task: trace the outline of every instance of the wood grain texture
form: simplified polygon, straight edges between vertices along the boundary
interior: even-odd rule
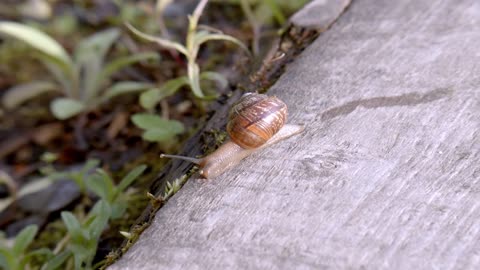
[[[204,182],[192,179],[157,213],[153,223],[142,235],[139,240],[111,269],[480,269],[480,2],[476,0],[421,1],[417,0],[394,1],[356,0],[338,21],[324,33],[291,65],[270,92],[282,98],[289,106],[290,122],[307,124],[304,134],[289,139],[246,159],[236,168],[214,180]]]

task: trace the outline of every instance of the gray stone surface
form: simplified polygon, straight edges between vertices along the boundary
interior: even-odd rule
[[[142,234],[139,240],[111,269],[480,269],[480,0],[421,1],[417,0],[394,1],[356,0],[338,21],[318,38],[287,70],[270,92],[284,99],[290,108],[290,122],[307,124],[306,132],[248,158],[236,168],[207,183],[192,179],[157,213],[152,225]]]

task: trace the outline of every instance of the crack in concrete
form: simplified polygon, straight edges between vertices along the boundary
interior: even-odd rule
[[[386,97],[384,96],[365,99],[361,99],[345,103],[343,105],[331,108],[325,111],[321,115],[321,120],[324,121],[332,119],[340,116],[347,115],[356,110],[358,107],[369,108],[391,107],[398,106],[413,106],[432,102],[443,98],[450,94],[454,91],[449,88],[439,88],[423,93],[413,92],[401,95]]]

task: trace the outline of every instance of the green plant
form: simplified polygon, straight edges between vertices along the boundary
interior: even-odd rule
[[[82,193],[86,194],[87,189],[86,185],[87,181],[92,174],[94,169],[100,164],[100,161],[95,159],[89,159],[80,169],[69,171],[65,171],[59,172],[55,170],[51,164],[50,164],[40,170],[42,173],[47,176],[48,179],[53,180],[64,179],[68,179],[74,181],[77,185]]]
[[[34,225],[27,226],[11,241],[3,239],[0,240],[0,266],[3,269],[16,270],[31,269],[30,262],[34,256],[45,256],[46,260],[41,269],[48,270],[58,269],[73,255],[75,269],[92,269],[92,262],[95,255],[99,239],[108,222],[111,217],[111,211],[108,204],[104,200],[100,200],[94,206],[83,221],[79,221],[71,212],[63,211],[61,216],[68,232],[64,241],[68,248],[65,250],[56,254],[47,248],[42,248],[27,252],[27,249],[33,240],[38,231],[38,227]]]
[[[175,136],[184,132],[185,128],[181,122],[174,120],[168,120],[164,119],[157,115],[144,113],[140,113],[132,115],[131,119],[134,124],[141,129],[145,130],[142,136],[143,139],[147,141],[158,142],[163,142],[167,141],[171,139]]]
[[[61,216],[67,228],[70,239],[68,245],[70,251],[74,258],[75,269],[91,269],[92,265],[92,261],[95,255],[99,239],[102,232],[110,219],[117,219],[123,216],[128,202],[129,196],[125,191],[129,185],[141,175],[147,167],[144,165],[139,165],[131,171],[115,186],[110,176],[103,170],[99,169],[86,180],[86,184],[89,189],[97,195],[100,199],[91,210],[83,221],[79,221],[71,212],[62,212]]]
[[[254,55],[259,54],[259,44],[262,26],[274,24],[275,20],[278,24],[283,25],[286,21],[286,15],[287,15],[297,10],[309,1],[307,0],[298,0],[296,1],[286,0],[217,0],[215,2],[226,4],[233,4],[240,5],[243,12],[248,21],[251,26],[253,34],[252,45],[252,50]]]
[[[252,18],[257,22],[261,24],[271,24],[275,20],[279,24],[284,24],[286,21],[286,14],[292,13],[300,8],[306,4],[309,0],[300,0],[296,1],[286,0],[227,0],[229,1],[221,0],[222,1],[216,0],[216,2],[226,3],[233,4],[238,4],[242,5],[242,9],[245,14],[250,13],[244,9],[247,8],[251,10]]]
[[[73,57],[69,56],[65,49],[56,41],[44,33],[29,26],[13,22],[0,22],[0,34],[15,38],[29,45],[34,51],[36,56],[48,69],[54,78],[54,81],[34,81],[12,87],[3,97],[3,105],[8,109],[12,109],[24,102],[46,92],[59,91],[64,96],[54,99],[50,104],[51,111],[57,119],[66,119],[85,111],[91,110],[115,96],[128,93],[144,91],[156,87],[152,84],[132,81],[123,81],[111,84],[110,77],[117,71],[136,62],[158,58],[157,54],[150,52],[141,53],[129,56],[121,56],[105,65],[105,56],[113,44],[120,36],[119,30],[115,28],[109,29],[96,33],[80,42],[74,50]]]
[[[104,200],[101,200],[96,203],[83,222],[81,222],[70,212],[63,211],[61,214],[62,219],[67,229],[70,240],[68,245],[68,249],[74,257],[74,261],[75,269],[92,269],[92,262],[97,249],[99,239],[110,218],[110,214],[111,210],[108,205]]]
[[[96,173],[89,177],[86,183],[87,183],[88,188],[104,201],[108,206],[111,212],[110,215],[112,219],[116,219],[122,217],[125,212],[127,206],[129,194],[125,192],[126,188],[143,173],[146,168],[146,165],[140,165],[135,168],[131,171],[120,181],[118,185],[115,185],[112,179],[105,171],[101,169],[97,169]]]
[[[17,270],[22,270],[27,268],[32,257],[35,256],[42,255],[51,256],[52,254],[50,250],[45,248],[39,249],[34,251],[28,252],[27,249],[35,237],[38,231],[38,227],[35,225],[29,225],[22,230],[13,240],[14,241],[9,241],[5,239],[0,240],[0,265],[2,269]]]
[[[127,187],[142,174],[146,167],[145,165],[138,166],[131,171],[116,185],[112,179],[103,169],[97,168],[101,161],[94,159],[90,159],[79,169],[71,171],[61,172],[56,171],[51,165],[42,168],[42,172],[46,175],[48,180],[67,179],[74,181],[77,185],[83,194],[87,195],[87,190],[91,191],[101,199],[107,203],[112,212],[111,217],[115,219],[122,216],[125,210],[128,199],[128,194],[124,193]]]
[[[37,226],[28,226],[17,235],[13,241],[0,238],[0,268],[15,270],[26,269],[34,256],[44,256],[42,270],[48,270],[59,269],[67,260],[73,256],[75,269],[92,269],[92,262],[95,255],[100,236],[110,220],[121,218],[125,212],[131,195],[126,190],[146,169],[145,165],[137,166],[132,170],[116,185],[108,174],[103,169],[92,170],[99,165],[99,160],[89,160],[80,170],[69,172],[55,172],[52,166],[47,168],[49,174],[47,178],[37,181],[30,186],[20,190],[16,196],[22,196],[22,192],[34,192],[51,183],[53,179],[64,178],[69,178],[76,182],[87,196],[86,189],[90,190],[100,198],[84,218],[78,219],[71,212],[63,211],[61,216],[68,233],[58,244],[54,251],[44,248],[26,252],[27,248],[33,240],[38,230]],[[8,184],[10,180],[8,175],[0,171],[0,178]],[[55,160],[49,152],[45,160]],[[64,250],[66,245],[68,249]]]
[[[194,95],[199,98],[208,98],[201,89],[200,84],[200,80],[214,80],[226,86],[227,82],[221,74],[214,72],[204,72],[200,73],[200,69],[196,61],[201,45],[208,41],[215,40],[223,40],[232,42],[244,49],[248,52],[248,50],[242,42],[231,36],[223,34],[221,31],[208,27],[199,27],[198,22],[208,0],[201,0],[194,11],[192,15],[188,17],[189,23],[188,30],[185,41],[185,45],[167,39],[146,34],[138,30],[128,23],[125,24],[135,35],[147,41],[156,42],[159,46],[177,51],[185,56],[187,60],[187,76],[184,76],[170,80],[160,89],[151,89],[141,94],[140,101],[141,105],[147,109],[151,109],[162,99],[174,93],[182,86],[187,85],[190,87]]]
[[[92,269],[92,263],[101,234],[111,219],[117,219],[123,216],[129,199],[130,194],[126,192],[127,187],[143,173],[146,168],[146,165],[140,165],[132,170],[115,186],[110,176],[103,169],[98,169],[92,174],[84,174],[82,180],[87,188],[97,195],[100,199],[83,219],[79,219],[70,212],[65,211],[61,213],[62,219],[67,229],[68,233],[59,243],[54,251],[55,255],[44,265],[42,269],[57,269],[68,259],[73,255],[75,269]],[[89,161],[90,165],[86,165],[82,168],[89,168],[86,172],[91,170],[93,165],[97,165],[98,161]],[[68,249],[61,252],[66,245]]]

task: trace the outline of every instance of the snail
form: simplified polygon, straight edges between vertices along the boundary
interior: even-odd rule
[[[263,94],[247,93],[231,108],[227,129],[230,139],[211,154],[201,159],[174,155],[161,154],[160,158],[176,158],[188,161],[199,165],[200,169],[199,174],[205,178],[214,178],[229,169],[237,165],[241,160],[257,151],[270,146],[280,141],[300,133],[304,130],[304,126],[300,125],[286,124],[287,116],[287,108],[286,104],[275,96],[268,96]]]

